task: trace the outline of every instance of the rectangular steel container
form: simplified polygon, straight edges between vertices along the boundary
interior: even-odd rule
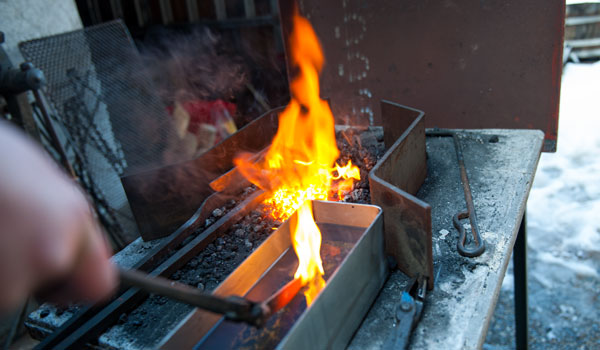
[[[384,252],[383,223],[381,209],[377,206],[334,202],[313,201],[313,215],[323,234],[322,255],[324,259],[326,286],[308,308],[294,316],[293,325],[267,340],[281,349],[319,349],[344,347],[349,341],[387,278],[388,270]],[[293,252],[290,239],[290,221],[288,220],[260,246],[214,291],[215,295],[227,296],[234,295],[263,298],[273,293],[282,285],[291,279],[297,265],[295,254],[292,268],[286,268],[285,278],[274,283],[269,271],[278,270],[277,265]],[[202,348],[200,341],[210,332],[215,333],[227,321],[222,321],[220,316],[196,309],[162,342],[161,349]],[[350,249],[339,265],[332,267],[324,251],[325,242],[332,239],[331,235],[346,236]],[[237,324],[230,324],[226,337],[219,337],[216,341],[220,346],[233,346],[233,338],[252,332],[260,332],[251,327]],[[292,303],[272,317],[294,314],[300,302]],[[253,343],[253,347],[264,347],[264,343]],[[300,293],[294,298],[303,300],[304,296]],[[353,237],[347,232],[359,230]],[[269,278],[271,282],[260,283]]]

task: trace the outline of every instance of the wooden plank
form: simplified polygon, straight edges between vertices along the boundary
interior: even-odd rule
[[[580,48],[589,47],[600,46],[600,38],[592,38],[590,39],[584,39],[572,40],[566,41],[566,46],[569,46],[573,48]]]
[[[565,25],[568,26],[574,26],[587,24],[600,23],[600,15],[596,16],[592,16],[572,17],[567,17],[565,20]]]

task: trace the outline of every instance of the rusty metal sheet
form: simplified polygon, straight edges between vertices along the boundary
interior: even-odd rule
[[[277,130],[279,113],[282,108],[277,108],[266,113],[252,122],[199,157],[188,161],[123,177],[121,179],[125,191],[132,211],[143,239],[149,240],[163,237],[171,233],[193,215],[207,197],[215,192],[210,188],[210,183],[230,170],[233,166],[233,159],[238,152],[246,151],[255,153],[262,150],[270,144]]]
[[[159,347],[165,349],[194,349],[235,347],[236,342],[243,342],[246,348],[308,349],[345,347],[387,278],[388,271],[384,253],[383,228],[381,209],[375,206],[335,202],[313,201],[314,218],[323,233],[323,243],[340,240],[348,253],[338,265],[331,265],[332,271],[328,271],[328,261],[324,260],[327,284],[310,306],[306,309],[302,292],[279,314],[286,316],[279,318],[275,315],[270,328],[268,322],[262,337],[261,331],[242,324],[219,322],[222,317],[195,309]],[[290,225],[288,220],[252,253],[213,293],[217,295],[243,295],[252,300],[270,295],[287,279],[291,279],[298,264],[290,240]],[[214,338],[204,338],[201,344],[197,344],[215,324],[211,334]],[[291,265],[284,268],[278,264],[287,260]]]
[[[326,63],[321,79],[321,95],[331,97],[333,111],[339,123],[348,121],[352,124],[381,124],[381,116],[377,110],[377,103],[382,99],[388,99],[428,111],[426,127],[455,128],[500,128],[539,129],[545,132],[545,151],[553,151],[556,147],[564,33],[565,3],[561,1],[534,0],[530,1],[511,0],[459,1],[386,0],[376,1],[350,0],[321,1],[315,0],[299,0],[300,12],[310,20],[324,48]],[[290,0],[280,0],[283,30],[289,29],[287,18]]]
[[[419,275],[428,276],[428,288],[433,288],[432,228],[431,223],[431,206],[414,196],[424,182],[427,172],[424,112],[382,100],[381,106],[384,128],[384,141],[388,149],[383,157],[378,162],[369,175],[372,203],[381,207],[384,213],[384,225],[386,253],[394,257],[400,270],[412,277]],[[394,137],[398,138],[391,146],[389,140]]]

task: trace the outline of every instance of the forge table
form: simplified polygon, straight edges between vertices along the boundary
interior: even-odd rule
[[[452,137],[427,137],[427,157],[428,175],[417,196],[432,206],[434,275],[434,289],[428,292],[421,320],[412,335],[411,349],[473,349],[482,347],[511,254],[515,249],[515,301],[517,312],[517,343],[519,349],[526,347],[527,336],[525,243],[524,216],[527,198],[532,184],[543,141],[543,135],[540,131],[522,130],[485,130],[459,131],[464,158],[479,222],[479,227],[487,247],[482,256],[475,258],[466,258],[459,255],[456,249],[458,234],[452,223],[452,216],[466,208],[458,163]],[[390,276],[348,347],[353,350],[379,349],[394,328],[394,314],[409,278],[395,270]],[[60,327],[73,315],[72,311],[58,312],[52,305],[45,304],[29,316],[29,327],[45,334]],[[129,269],[160,243],[161,239],[149,242],[138,239],[113,257],[120,266]],[[101,335],[99,341],[104,348],[135,349],[146,348],[122,327],[115,326]],[[158,329],[135,331],[146,337],[145,342],[156,343],[178,322],[162,315]],[[186,315],[192,307],[179,303],[168,304],[170,315]]]
[[[511,255],[514,251],[515,299],[517,339],[517,349],[526,348],[527,344],[526,234],[525,229],[525,208],[541,152],[544,135],[541,131],[527,130],[456,130],[463,135],[460,139],[481,233],[486,245],[486,250],[480,257],[468,258],[459,255],[456,246],[458,234],[452,223],[452,217],[466,207],[454,145],[451,137],[427,137],[428,175],[417,196],[432,206],[434,277],[434,290],[428,291],[421,320],[413,332],[409,349],[477,349],[483,346]],[[390,276],[349,346],[349,349],[379,349],[395,326],[395,311],[403,291],[408,283],[408,278],[396,270]]]

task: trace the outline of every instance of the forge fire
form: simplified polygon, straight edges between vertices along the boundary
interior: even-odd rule
[[[319,93],[319,74],[325,61],[319,42],[308,20],[295,13],[293,19],[293,30],[290,37],[290,57],[292,65],[299,70],[290,85],[292,99],[279,117],[278,131],[264,158],[255,162],[255,155],[246,154],[234,160],[237,168],[254,184],[267,191],[268,197],[265,202],[270,207],[273,218],[285,220],[297,210],[298,218],[292,222],[292,242],[300,263],[294,277],[301,279],[302,283],[310,285],[305,294],[309,305],[326,283],[322,277],[324,273],[320,254],[321,234],[314,221],[311,207],[307,201],[340,198],[353,187],[353,182],[360,179],[360,170],[349,161],[346,165],[340,166],[335,163],[340,154],[336,144],[334,118],[327,102],[321,99]]]

